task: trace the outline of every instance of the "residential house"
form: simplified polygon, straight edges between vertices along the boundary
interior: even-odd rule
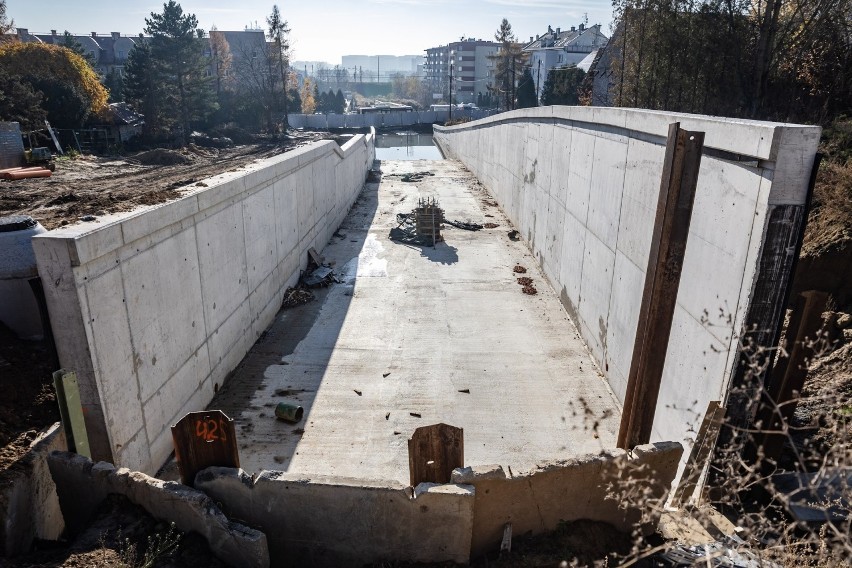
[[[550,26],[545,34],[530,38],[530,40],[522,49],[529,54],[529,63],[531,72],[536,84],[537,95],[540,99],[548,73],[551,69],[573,65],[583,68],[587,71],[593,60],[595,52],[607,45],[608,39],[601,31],[601,25],[597,24],[589,27],[582,24],[576,27],[572,26],[570,30],[554,29]]]
[[[142,34],[136,37],[123,36],[118,32],[113,32],[108,35],[98,35],[95,31],[88,35],[71,35],[81,45],[96,71],[104,77],[113,72],[122,75],[130,52],[139,41],[145,41]],[[31,34],[27,28],[17,28],[17,35],[20,41],[59,45],[63,45],[65,41],[64,33],[60,33],[52,29],[50,34]]]

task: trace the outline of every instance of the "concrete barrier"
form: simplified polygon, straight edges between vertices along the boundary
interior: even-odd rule
[[[69,531],[73,536],[86,528],[92,516],[108,495],[121,495],[143,508],[156,519],[173,523],[180,531],[197,533],[206,540],[212,552],[227,565],[242,568],[267,568],[270,564],[266,537],[263,533],[228,519],[208,496],[197,490],[175,482],[167,482],[103,462],[95,463],[82,456],[67,452],[52,452],[48,458],[48,464],[57,489],[62,510],[69,521]]]
[[[98,224],[79,224],[51,231],[33,240],[61,365],[77,373],[93,458],[151,473],[157,470],[173,449],[169,426],[189,411],[202,409],[278,312],[285,288],[295,282],[306,263],[308,248],[322,249],[354,203],[374,160],[374,134],[354,136],[342,149],[332,141],[319,142],[204,181],[206,187],[190,186],[178,200],[134,212],[103,217]]]
[[[226,468],[209,468],[196,475],[195,486],[220,503],[228,515],[240,519],[267,534],[272,566],[351,566],[394,561],[466,563],[469,555],[473,523],[474,493],[470,486],[421,484],[413,491],[396,482],[373,482],[335,477],[311,477],[272,471],[263,471],[254,479],[241,470]]]
[[[646,534],[655,528],[654,512],[662,505],[677,470],[683,449],[679,443],[664,442],[635,448],[630,454],[618,449],[568,460],[541,464],[527,471],[496,465],[458,469],[453,472],[452,482],[474,486],[475,502],[471,558],[498,550],[506,523],[512,523],[513,534],[538,534],[556,529],[562,521],[589,520],[607,522],[626,534],[641,527]]]
[[[53,451],[66,449],[66,439],[58,422],[40,433],[32,443],[29,452],[18,461],[0,474],[0,541],[2,556],[11,557],[27,552],[35,539],[50,540],[57,540],[63,533],[65,526],[56,491],[47,463],[48,455]]]
[[[453,127],[435,126],[434,138],[445,156],[462,161],[489,190],[529,244],[617,396],[624,401],[654,224],[668,125],[679,120],[683,129],[706,132],[705,148],[653,432],[653,440],[689,440],[710,400],[725,400],[735,421],[747,413],[742,399],[728,400],[733,385],[743,385],[743,367],[738,365],[743,330],[758,330],[748,338],[759,348],[774,345],[774,334],[784,310],[784,297],[805,213],[804,206],[821,128],[629,109],[557,106],[520,110]]]
[[[197,474],[194,485],[212,497],[230,517],[238,518],[267,534],[273,566],[334,566],[389,562],[455,562],[464,564],[487,551],[498,551],[504,524],[511,521],[515,535],[540,533],[556,529],[561,521],[587,519],[607,522],[628,533],[650,517],[653,509],[660,506],[676,471],[683,447],[673,442],[638,447],[630,454],[620,450],[544,464],[526,471],[500,466],[471,467],[454,470],[452,485],[421,484],[413,491],[395,482],[367,482],[336,477],[310,477],[267,470],[253,478],[241,470],[226,468],[210,468]]]

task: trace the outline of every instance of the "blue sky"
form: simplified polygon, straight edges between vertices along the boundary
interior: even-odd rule
[[[564,28],[579,24],[586,13],[590,24],[601,23],[608,36],[612,10],[610,0],[425,0],[300,0],[277,3],[292,29],[291,36],[295,51],[294,58],[300,60],[323,60],[335,65],[343,54],[421,54],[427,48],[457,40],[461,36],[491,39],[502,18],[508,18],[519,40],[546,31],[548,25]],[[7,0],[8,13],[18,26],[40,33],[48,33],[52,29],[84,35],[94,31],[105,34],[114,31],[134,35],[144,29],[144,18],[152,12],[162,10],[162,1],[135,0]],[[181,4],[185,12],[197,14],[200,27],[208,30],[214,25],[221,30],[239,30],[256,21],[262,28],[275,0],[182,0]]]

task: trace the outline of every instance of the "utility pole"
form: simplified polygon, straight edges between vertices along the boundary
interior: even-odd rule
[[[536,95],[537,107],[540,103],[540,92],[539,88],[540,82],[540,77],[541,59],[538,59],[537,73],[536,78]]]
[[[377,55],[377,72],[376,81],[377,83],[380,82],[380,56]]]
[[[453,96],[453,66],[454,68],[453,61],[454,56],[451,50],[450,54],[449,93],[449,116],[448,120],[452,121]]]
[[[515,109],[515,88],[516,83],[515,74],[515,58],[512,54],[512,73],[511,90],[510,88],[511,96],[511,110]]]

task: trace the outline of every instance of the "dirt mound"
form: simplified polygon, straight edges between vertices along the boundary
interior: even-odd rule
[[[142,152],[132,157],[143,165],[160,165],[165,166],[190,164],[194,161],[193,157],[174,150],[159,148],[153,150]]]

